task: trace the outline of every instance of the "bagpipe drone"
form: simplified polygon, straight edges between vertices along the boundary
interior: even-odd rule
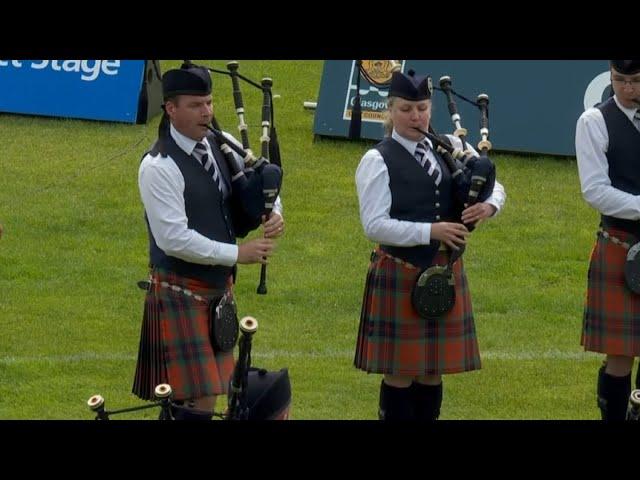
[[[236,236],[242,238],[261,224],[263,215],[268,217],[280,192],[283,174],[280,150],[274,118],[273,97],[272,91],[273,79],[266,77],[262,79],[260,85],[240,74],[238,62],[232,61],[227,64],[227,71],[206,67],[210,72],[230,76],[232,85],[234,104],[239,123],[238,128],[240,132],[242,147],[237,145],[224,135],[215,117],[209,129],[215,137],[223,153],[232,177],[232,186],[231,209]],[[245,119],[245,109],[239,79],[262,91],[261,135],[260,140],[261,152],[257,159],[250,147],[248,128]],[[259,284],[257,294],[267,294],[266,265],[262,263]],[[243,160],[242,166],[236,162],[232,151],[237,153]],[[189,60],[185,60],[184,65],[192,65]]]

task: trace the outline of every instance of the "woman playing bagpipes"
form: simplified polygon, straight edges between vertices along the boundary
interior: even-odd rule
[[[211,419],[217,395],[226,394],[234,365],[232,353],[236,338],[230,339],[230,330],[238,329],[232,290],[235,264],[266,263],[274,248],[274,239],[282,235],[284,228],[280,199],[276,199],[272,210],[263,225],[264,237],[236,244],[238,224],[231,207],[234,194],[232,166],[224,155],[233,155],[225,142],[240,143],[227,134],[221,139],[210,127],[213,117],[210,74],[207,68],[185,63],[182,68],[167,71],[162,78],[164,102],[158,140],[144,156],[139,169],[139,187],[149,234],[151,275],[145,304],[138,359],[132,392],[144,400],[152,399],[155,386],[164,383],[171,384],[174,401],[185,404],[173,414],[176,419]]]
[[[355,175],[362,224],[367,237],[378,245],[372,254],[366,281],[354,362],[356,367],[370,373],[384,374],[380,388],[379,415],[380,420],[434,420],[439,417],[442,400],[442,375],[479,369],[481,365],[468,284],[461,258],[449,265],[450,260],[465,247],[471,226],[496,214],[505,202],[505,191],[498,182],[490,182],[490,192],[481,192],[478,203],[465,207],[466,200],[457,197],[452,172],[432,141],[425,136],[431,117],[431,77],[394,71],[389,88],[387,136],[363,156]],[[444,278],[446,282],[418,284],[433,273],[431,280]],[[449,142],[458,147],[460,140],[451,136]],[[449,297],[439,297],[444,291]]]

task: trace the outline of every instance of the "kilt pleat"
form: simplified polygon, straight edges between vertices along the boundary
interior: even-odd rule
[[[626,287],[624,277],[624,267],[628,250],[599,235],[592,250],[588,274],[588,285],[584,310],[581,343],[585,350],[613,355],[640,356],[640,296],[634,293]],[[608,228],[609,234],[624,242],[632,244],[636,242],[636,238],[621,230]]]
[[[478,369],[481,365],[469,289],[462,258],[453,265],[456,293],[456,302],[453,309],[441,318],[427,320],[418,316],[411,304],[411,292],[420,270],[401,264],[386,256],[377,253],[370,264],[365,285],[354,362],[355,367],[371,373],[379,373],[396,375],[419,376],[456,373]],[[439,251],[432,264],[444,265],[448,259],[448,251]]]
[[[228,385],[234,366],[233,352],[222,353],[214,351],[210,341],[209,306],[207,302],[197,300],[181,291],[176,291],[161,286],[162,281],[190,291],[209,300],[217,300],[224,294],[223,290],[211,289],[203,282],[178,276],[172,273],[155,269],[151,287],[146,296],[140,340],[138,357],[132,392],[145,400],[153,399],[155,386],[161,383],[171,384],[174,400],[186,400],[227,393]]]
[[[142,326],[141,331],[137,366],[134,381],[133,392],[140,397],[148,400],[153,399],[154,395],[153,391],[156,385],[167,382],[167,377],[165,361],[160,346],[162,343],[159,314],[157,303],[151,295],[147,295],[145,301]]]

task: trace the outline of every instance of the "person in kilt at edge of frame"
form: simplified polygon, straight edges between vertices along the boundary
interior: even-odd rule
[[[138,358],[132,392],[144,400],[152,399],[155,385],[168,382],[172,387],[174,401],[184,406],[174,409],[174,418],[185,420],[211,420],[217,395],[226,394],[234,366],[233,349],[225,351],[216,350],[211,341],[210,306],[215,307],[223,297],[234,299],[232,290],[236,264],[266,263],[274,248],[274,239],[282,235],[284,228],[281,203],[278,196],[272,213],[263,225],[264,237],[237,244],[230,211],[231,183],[230,172],[217,141],[207,128],[213,118],[211,77],[207,68],[184,64],[182,68],[167,71],[162,78],[164,113],[160,123],[158,140],[144,156],[139,169],[138,182],[148,228],[150,249],[151,283],[146,296]],[[232,136],[225,134],[228,140],[240,145]]]
[[[439,154],[434,151],[431,142],[412,127],[428,130],[431,114],[431,78],[409,71],[407,75],[394,71],[389,90],[386,138],[363,156],[355,175],[362,224],[367,238],[380,244],[372,254],[365,286],[354,363],[355,367],[370,373],[384,374],[380,387],[379,414],[380,420],[436,420],[440,414],[443,392],[442,375],[480,369],[480,360],[469,290],[462,259],[455,262],[453,268],[456,296],[453,309],[438,319],[425,319],[418,315],[411,301],[412,290],[419,274],[426,266],[447,264],[450,250],[465,244],[469,232],[462,222],[471,225],[496,214],[502,207],[506,198],[504,188],[497,181],[490,199],[465,209],[454,207],[451,174]],[[454,146],[461,146],[460,140],[448,135]]]
[[[597,387],[597,402],[603,421],[619,421],[625,419],[631,388],[631,375],[635,356],[640,356],[640,296],[627,287],[624,270],[629,246],[640,241],[640,107],[640,60],[610,60],[611,85],[614,95],[607,100],[585,111],[578,120],[576,130],[576,153],[582,194],[586,202],[601,214],[600,227],[590,258],[587,293],[582,328],[581,343],[585,350],[607,354],[598,372]],[[640,371],[636,379],[636,388],[640,388]]]

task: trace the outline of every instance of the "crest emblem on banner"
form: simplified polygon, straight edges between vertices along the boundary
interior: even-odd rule
[[[400,69],[400,62],[397,60],[362,60],[362,67],[365,78],[375,85],[386,86],[388,87],[391,81],[392,75],[393,72]]]

